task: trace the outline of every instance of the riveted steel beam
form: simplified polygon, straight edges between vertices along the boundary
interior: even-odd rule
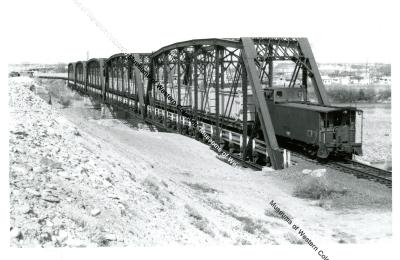
[[[164,122],[164,127],[167,127],[168,114],[167,107],[167,102],[168,84],[168,69],[167,71],[168,66],[167,64],[168,58],[168,54],[166,53],[164,53],[163,62],[163,85],[165,90],[164,99],[164,119],[163,124]]]
[[[330,105],[330,103],[320,74],[314,56],[307,38],[299,38],[298,41],[300,49],[303,54],[304,58],[306,59],[306,63],[309,68],[311,73],[312,73],[310,76],[314,86],[315,92],[317,96],[318,102],[323,105]]]
[[[146,117],[145,116],[145,112],[144,93],[144,86],[140,72],[140,71],[137,66],[134,66],[135,80],[135,82],[139,98],[139,102],[140,104],[139,108],[141,113],[142,118]],[[140,59],[139,54],[135,54],[133,55],[135,59],[135,60],[140,61]]]
[[[267,147],[267,151],[274,169],[283,169],[283,157],[281,149],[279,147],[277,142],[274,128],[266,101],[264,97],[255,60],[257,57],[257,53],[254,44],[253,40],[250,38],[241,38],[243,46],[242,55],[248,78],[252,87],[254,99],[264,138]]]
[[[193,60],[193,76],[194,94],[194,108],[193,106],[194,117],[197,123],[198,115],[198,90],[199,86],[198,81],[198,56],[197,58],[199,51],[198,53],[198,48],[196,45]],[[197,128],[194,128],[193,131],[194,131],[194,135],[197,136]]]
[[[242,159],[245,160],[247,159],[247,148],[248,124],[247,120],[248,110],[248,87],[247,74],[245,69],[242,69],[242,102],[243,106],[242,108],[243,112],[243,116],[242,123],[243,124],[242,129],[242,148],[241,146]],[[243,62],[242,61],[242,66],[244,66]]]
[[[102,98],[104,101],[105,95],[105,59],[101,58],[103,59],[99,59],[99,70],[100,84],[102,91]]]
[[[210,45],[215,46],[232,47],[236,47],[236,48],[240,47],[240,42],[236,39],[230,40],[232,39],[221,39],[214,38],[210,39],[204,39],[192,40],[181,42],[175,43],[164,47],[160,49],[153,53],[153,57],[158,57],[161,53],[169,51],[173,49],[175,49],[193,46]]]
[[[215,139],[218,144],[219,140],[220,130],[219,128],[220,124],[220,117],[219,110],[220,102],[220,97],[219,93],[220,89],[220,67],[221,51],[219,47],[215,46],[215,96]]]

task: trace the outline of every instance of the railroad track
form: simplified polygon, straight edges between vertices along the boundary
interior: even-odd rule
[[[380,183],[387,186],[387,187],[392,188],[392,172],[390,171],[379,168],[353,160],[333,160],[323,163],[296,152],[291,152],[294,156],[317,164],[326,166],[339,171],[351,174],[359,178],[367,179],[373,181]]]
[[[383,184],[392,189],[392,172],[365,164],[363,163],[352,160],[347,160],[345,161],[333,161],[328,163],[328,165],[339,170],[352,174],[359,178],[363,178]]]

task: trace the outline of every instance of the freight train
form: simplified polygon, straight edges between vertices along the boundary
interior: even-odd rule
[[[202,140],[200,132],[193,128],[189,118],[182,116],[174,104],[179,104],[184,109],[195,117],[199,127],[216,139],[224,149],[244,160],[263,165],[271,164],[268,147],[273,146],[270,140],[266,140],[266,131],[273,132],[279,147],[302,150],[312,157],[324,159],[333,156],[350,158],[354,155],[362,155],[362,111],[350,106],[342,107],[330,105],[323,96],[323,86],[318,86],[318,71],[312,57],[301,39],[263,38],[253,39],[256,56],[255,62],[259,78],[251,79],[250,66],[245,66],[244,52],[245,48],[240,39],[204,39],[172,44],[152,53],[116,54],[108,58],[98,58],[68,64],[68,86],[81,92],[100,99],[106,104],[134,112],[148,122]],[[290,82],[287,86],[275,81],[277,68],[273,63],[287,62],[295,64]],[[156,84],[161,84],[171,96],[174,103],[156,88]],[[258,92],[253,81],[258,80],[261,86]],[[266,104],[264,114],[259,104]],[[261,127],[268,123],[273,127]],[[263,54],[260,46],[266,47]]]

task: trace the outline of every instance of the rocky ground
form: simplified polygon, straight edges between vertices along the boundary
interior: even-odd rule
[[[276,172],[265,169],[261,173],[241,168],[235,169],[216,158],[216,154],[205,145],[192,139],[176,134],[161,132],[139,120],[133,125],[111,117],[97,118],[81,112],[87,110],[79,104],[86,101],[82,99],[66,108],[48,104],[34,93],[40,87],[30,78],[14,78],[9,80],[10,132],[10,242],[12,247],[84,247],[91,246],[164,245],[179,244],[188,245],[211,244],[215,245],[228,244],[240,245],[253,244],[304,244],[303,240],[276,213],[268,203],[273,200],[318,243],[356,243],[381,240],[391,238],[391,190],[379,184],[363,180],[329,169],[321,169],[307,162],[296,160],[296,165],[286,170]]]

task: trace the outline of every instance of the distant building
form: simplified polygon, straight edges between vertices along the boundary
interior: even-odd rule
[[[322,80],[325,86],[326,85],[332,85],[333,81],[331,80],[333,79],[328,76],[322,76]]]
[[[340,83],[344,85],[349,85],[350,83],[350,77],[343,77],[341,78],[340,79]]]

